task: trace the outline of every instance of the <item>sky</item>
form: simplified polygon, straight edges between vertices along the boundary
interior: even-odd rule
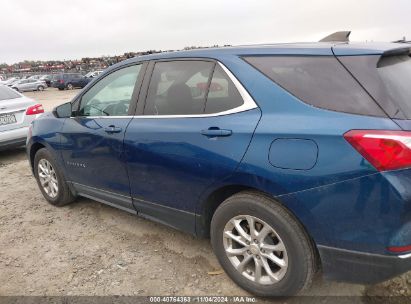
[[[165,0],[75,0],[66,1],[0,0],[0,63],[13,63],[25,60],[59,60],[108,55],[117,55],[132,51],[181,49],[187,46],[238,45],[258,43],[294,42],[317,41],[333,32],[341,30],[352,30],[351,41],[387,41],[398,40],[405,36],[411,41],[411,0],[346,0],[342,1],[322,0]]]

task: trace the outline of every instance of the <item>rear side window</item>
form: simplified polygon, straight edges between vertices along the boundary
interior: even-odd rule
[[[243,100],[240,94],[234,84],[228,76],[223,70],[220,65],[216,65],[210,85],[208,93],[205,111],[206,114],[218,113],[239,107],[243,104]]]
[[[376,103],[358,83],[333,56],[260,56],[258,57],[245,57],[244,60],[260,71],[276,83],[295,96],[306,103],[316,107],[335,111],[356,114],[376,116],[386,116]]]
[[[215,63],[203,61],[193,61],[188,61],[156,62],[149,86],[144,113],[146,115],[178,115],[203,114],[204,110],[209,79]]]
[[[0,101],[5,100],[18,98],[21,96],[13,90],[1,85],[0,86]]]

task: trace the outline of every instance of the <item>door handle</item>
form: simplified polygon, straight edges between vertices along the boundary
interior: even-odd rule
[[[202,135],[209,137],[224,137],[229,136],[232,134],[232,130],[225,129],[221,129],[217,127],[210,127],[209,129],[203,130],[201,132]]]
[[[111,125],[107,127],[103,130],[107,133],[111,134],[116,133],[120,133],[122,130],[122,128],[114,126],[115,125]]]

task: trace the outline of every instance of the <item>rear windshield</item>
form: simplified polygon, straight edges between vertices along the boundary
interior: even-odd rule
[[[338,61],[334,56],[258,56],[254,57],[244,57],[246,61],[283,88],[304,102],[316,107],[335,111],[355,114],[377,116],[386,116],[382,110],[359,84]]]
[[[5,100],[18,98],[21,96],[13,90],[1,85],[0,86],[0,101]]]
[[[387,93],[398,107],[408,119],[411,119],[411,57],[407,55],[400,56],[394,56],[382,57],[377,66],[378,73],[381,78]]]

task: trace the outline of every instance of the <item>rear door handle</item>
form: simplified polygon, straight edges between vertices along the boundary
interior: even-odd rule
[[[122,130],[122,128],[114,126],[115,125],[111,125],[107,127],[103,130],[107,133],[111,134],[116,133],[120,133]]]
[[[224,137],[229,136],[232,134],[232,130],[225,129],[221,129],[216,127],[211,127],[211,128],[204,130],[201,131],[201,134],[208,137]]]

